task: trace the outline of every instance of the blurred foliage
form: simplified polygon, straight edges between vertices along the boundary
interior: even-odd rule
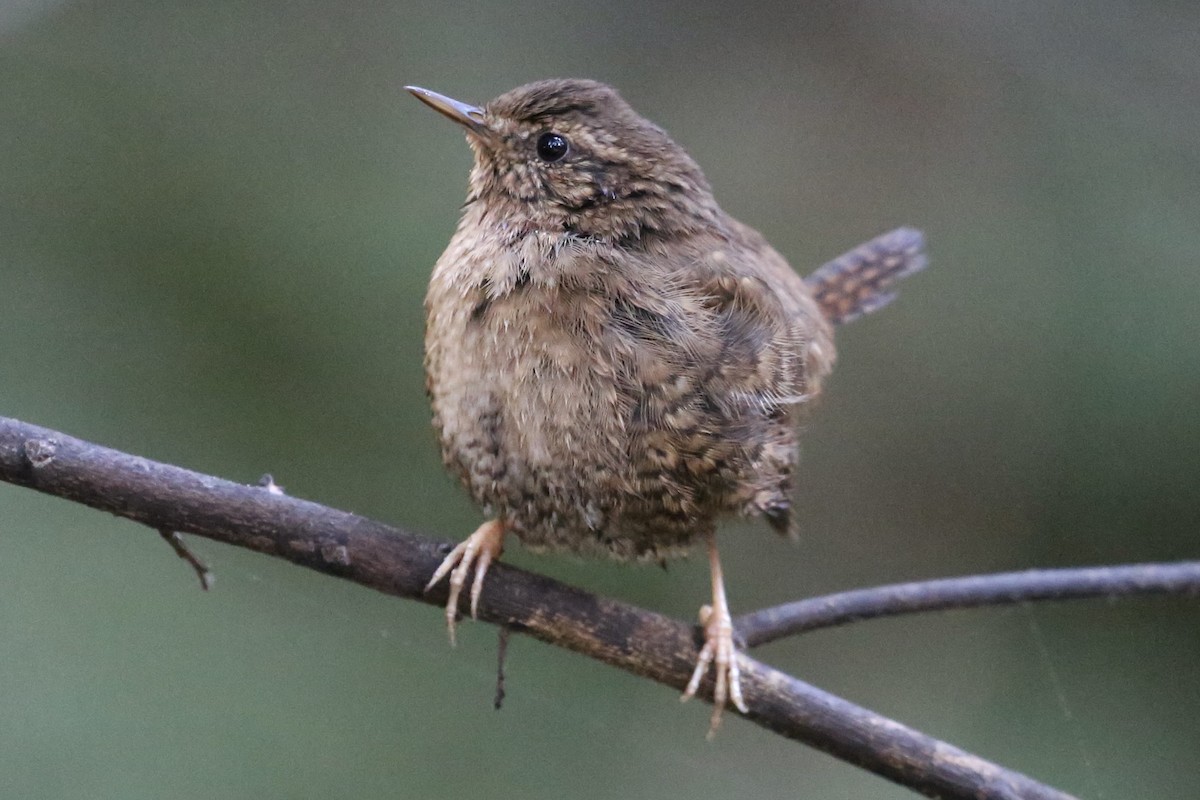
[[[453,228],[470,157],[458,133],[400,90],[411,82],[477,102],[536,77],[579,76],[608,80],[697,156],[728,211],[760,229],[803,272],[878,232],[906,222],[927,230],[933,263],[887,312],[840,331],[838,374],[807,430],[799,501],[804,540],[792,549],[756,526],[729,524],[722,545],[735,612],[841,587],[974,571],[1196,557],[1200,517],[1200,313],[1200,10],[1184,2],[825,3],[728,7],[717,3],[433,4],[24,2],[0,8],[0,413],[247,483],[269,469],[291,493],[460,539],[480,517],[439,467],[421,384],[421,299],[430,268]],[[242,552],[196,541],[218,576],[209,595],[153,532],[26,491],[0,485],[0,796],[30,798],[625,796],[903,798],[908,792],[735,720],[708,746],[704,708],[677,705],[671,692],[523,639],[512,642],[508,706],[492,711],[495,631],[466,624],[452,653],[437,609],[397,601]],[[776,644],[760,654],[778,667],[1084,797],[1195,798],[1200,792],[1200,612],[1195,601],[1155,600],[977,611],[871,623]],[[689,619],[706,594],[701,558],[661,571],[529,555],[510,547],[510,560]]]

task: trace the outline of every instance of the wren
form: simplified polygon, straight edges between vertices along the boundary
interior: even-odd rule
[[[475,616],[486,572],[511,532],[531,549],[663,562],[704,541],[711,566],[712,602],[700,609],[705,641],[683,699],[693,696],[710,667],[714,670],[712,733],[728,701],[747,712],[715,535],[717,519],[729,515],[760,516],[779,533],[790,533],[798,416],[817,396],[835,360],[832,327],[888,303],[893,282],[925,265],[922,235],[906,227],[883,235],[801,279],[760,234],[721,210],[700,167],[665,131],[637,114],[611,87],[595,81],[558,79],[530,83],[477,107],[416,87],[407,87],[417,98],[463,127],[474,158],[464,212],[449,245],[434,267],[425,303],[427,388],[444,461],[490,519],[448,554],[428,586],[449,575],[448,625],[453,642],[460,593],[473,573],[469,608]]]

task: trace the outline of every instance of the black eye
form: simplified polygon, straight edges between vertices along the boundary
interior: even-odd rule
[[[561,160],[568,152],[570,147],[567,139],[558,133],[547,132],[540,135],[536,144],[537,155],[546,162],[555,162]]]

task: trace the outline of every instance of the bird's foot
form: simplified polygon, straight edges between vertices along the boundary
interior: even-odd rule
[[[720,726],[723,712],[728,700],[743,713],[748,713],[748,707],[743,697],[740,684],[739,654],[734,643],[732,619],[727,605],[722,597],[715,598],[716,607],[707,605],[701,607],[699,617],[705,631],[705,643],[699,655],[695,669],[680,701],[686,701],[695,695],[704,676],[711,664],[715,670],[712,714],[707,738],[712,739]]]
[[[428,591],[449,573],[449,594],[446,609],[446,615],[450,641],[453,646],[456,642],[456,626],[459,596],[473,565],[475,574],[470,594],[470,607],[472,619],[477,616],[477,609],[485,575],[492,561],[501,555],[506,527],[500,520],[490,520],[482,525],[465,540],[456,546],[444,559],[424,589]]]

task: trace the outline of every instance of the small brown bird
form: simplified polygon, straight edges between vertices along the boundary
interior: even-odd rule
[[[884,235],[802,280],[760,234],[721,211],[699,166],[663,130],[640,116],[608,85],[586,80],[547,80],[521,86],[478,108],[421,88],[407,87],[417,98],[464,127],[475,158],[462,219],[432,274],[426,301],[426,383],[445,462],[491,518],[450,553],[428,583],[431,588],[449,573],[448,625],[453,642],[459,596],[473,569],[471,612],[474,617],[486,572],[510,531],[531,548],[659,562],[682,554],[699,539],[708,542],[713,602],[700,610],[706,641],[683,699],[693,696],[711,664],[715,668],[712,732],[727,701],[746,712],[715,536],[716,519],[726,514],[761,515],[779,533],[791,532],[790,503],[798,411],[818,394],[835,358],[831,326],[885,305],[892,282],[924,266],[921,234],[906,228]]]

